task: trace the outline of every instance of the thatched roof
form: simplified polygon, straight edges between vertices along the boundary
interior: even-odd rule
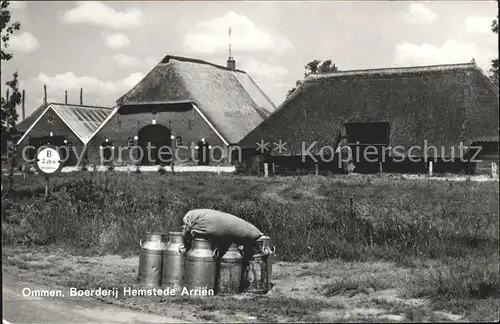
[[[281,140],[287,142],[285,154],[302,154],[302,140],[308,148],[314,141],[318,142],[315,148],[327,145],[333,146],[338,138],[344,123],[361,122],[390,122],[390,146],[402,145],[406,148],[416,145],[422,147],[425,139],[431,145],[442,147],[458,146],[461,141],[467,146],[477,138],[484,136],[498,136],[499,101],[498,90],[474,63],[462,64],[368,70],[348,71],[310,76],[296,90],[273,114],[240,142],[242,147],[256,147],[256,142],[264,141],[273,143]]]
[[[32,122],[28,129],[24,132],[23,136],[19,139],[18,144],[20,144],[23,140],[36,125],[41,118],[51,109],[85,145],[100,128],[113,111],[112,108],[104,107],[88,106],[54,103],[41,106],[44,108],[40,114],[39,110],[40,108],[35,111],[37,117],[35,121]],[[23,123],[27,121],[29,119],[25,119]],[[30,118],[34,115],[33,113]]]
[[[272,113],[276,110],[275,106],[249,75],[240,70],[231,70],[225,67],[198,60],[172,56],[167,56],[157,65],[133,88],[117,100],[117,104],[123,106],[129,106],[163,104],[169,104],[185,102],[193,103],[209,122],[228,143],[237,143]]]

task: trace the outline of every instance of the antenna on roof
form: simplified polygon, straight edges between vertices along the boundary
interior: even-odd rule
[[[229,54],[227,62],[227,68],[233,70],[235,70],[235,61],[232,56],[231,41],[231,27],[229,27],[229,45],[228,43]]]
[[[228,44],[229,54],[229,58],[231,58],[231,53],[232,55],[231,50],[231,27],[229,27],[228,36],[228,40],[229,40]]]

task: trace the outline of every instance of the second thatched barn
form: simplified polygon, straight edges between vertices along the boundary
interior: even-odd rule
[[[465,147],[475,144],[488,143],[488,157],[498,162],[499,106],[498,90],[474,63],[461,64],[362,70],[310,75],[274,113],[241,141],[240,145],[245,148],[257,148],[257,143],[268,143],[275,163],[300,168],[317,161],[322,162],[326,153],[328,162],[341,142],[352,148],[354,163],[358,171],[400,170],[406,172],[425,171],[432,159],[437,172],[463,169],[464,165],[460,160],[460,153],[467,155]],[[372,150],[371,160],[376,163],[368,163],[365,150],[369,145]],[[279,141],[286,144],[278,147]],[[332,162],[321,164],[328,166]],[[396,163],[395,157],[401,158]]]
[[[117,100],[117,106],[110,117],[89,143],[89,161],[94,163],[103,156],[105,162],[112,159],[117,164],[139,163],[144,164],[190,164],[229,164],[229,147],[237,143],[276,110],[275,106],[248,74],[235,68],[235,61],[230,57],[226,67],[199,60],[175,56],[166,56],[133,88]],[[165,148],[161,153],[158,148]],[[104,149],[107,153],[101,154]]]

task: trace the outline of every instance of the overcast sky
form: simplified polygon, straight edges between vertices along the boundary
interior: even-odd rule
[[[17,69],[26,93],[26,110],[28,115],[43,101],[43,84],[47,84],[49,101],[64,101],[64,91],[68,90],[69,103],[79,104],[79,88],[84,87],[84,104],[113,106],[117,98],[130,89],[167,54],[198,58],[225,66],[228,52],[228,27],[232,28],[232,46],[237,68],[242,69],[252,76],[267,95],[278,105],[283,101],[287,92],[304,73],[304,65],[313,59],[332,59],[341,70],[470,62],[473,58],[485,72],[489,71],[491,58],[497,57],[497,36],[491,32],[491,23],[497,12],[497,1],[420,1],[416,2],[394,1],[255,2],[148,2],[144,1],[100,2],[87,1],[83,2],[11,2],[12,20],[21,22],[21,30],[11,39],[10,48],[16,57],[2,66],[2,91],[6,91],[4,83]]]

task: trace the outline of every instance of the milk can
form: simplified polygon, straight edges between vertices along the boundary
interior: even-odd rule
[[[268,276],[268,280],[271,281],[272,279],[272,267],[274,260],[276,250],[276,246],[272,245],[270,236],[266,236],[264,235],[258,239],[263,241],[263,250],[267,249],[269,253],[267,261]]]
[[[204,289],[215,291],[217,263],[216,260],[218,256],[218,248],[212,250],[211,242],[205,239],[199,238],[194,238],[192,242],[192,247],[186,255],[185,260],[184,285],[187,289]]]
[[[161,287],[162,277],[163,255],[167,245],[168,235],[161,233],[147,233],[145,243],[141,243],[141,250],[139,262],[139,267],[138,280],[139,284],[149,287]]]
[[[257,246],[252,257],[248,262],[245,268],[244,281],[245,291],[250,293],[265,294],[268,292],[269,288],[268,265],[268,260],[269,250],[263,246],[265,240],[257,240]]]
[[[232,243],[228,250],[222,257],[219,264],[219,273],[217,287],[217,293],[223,295],[236,294],[240,292],[241,283],[243,272],[243,257],[237,244]]]
[[[177,292],[181,292],[182,290],[184,269],[185,255],[186,251],[183,238],[181,232],[169,232],[169,241],[163,255],[163,267],[162,286],[165,288],[169,287]]]

